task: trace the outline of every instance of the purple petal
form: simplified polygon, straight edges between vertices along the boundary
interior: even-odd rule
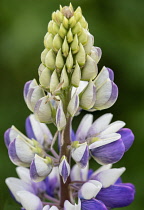
[[[97,199],[86,200],[82,199],[81,202],[81,204],[82,208],[80,209],[85,210],[107,210],[106,206],[100,201],[96,200]]]
[[[116,184],[121,184],[122,182],[122,180],[120,176],[115,183]]]
[[[118,89],[117,85],[113,82],[112,83],[112,90],[111,95],[109,99],[104,105],[104,107],[105,109],[110,107],[114,104],[117,99],[118,95]]]
[[[66,164],[67,163],[63,162],[62,171],[62,176],[64,181],[66,182],[67,179],[69,175]]]
[[[4,134],[4,141],[7,148],[8,148],[8,147],[10,143],[10,137],[9,136],[11,128],[10,128],[6,130]]]
[[[18,165],[22,162],[17,155],[16,150],[16,139],[9,144],[8,153],[11,160],[14,164]]]
[[[103,188],[99,193],[98,192],[97,199],[102,201],[107,207],[113,208],[124,207],[130,205],[134,199],[135,189],[134,191],[134,186],[129,185],[125,184],[121,184],[117,185],[113,185],[107,188]]]
[[[25,125],[26,129],[26,133],[29,138],[31,139],[33,139],[31,138],[36,139],[36,137],[34,133],[30,119],[30,117],[27,117],[26,120]]]
[[[36,168],[35,161],[33,160],[30,166],[30,176],[32,180],[36,180],[38,176]]]
[[[113,70],[112,70],[109,68],[107,68],[108,72],[109,72],[109,76],[110,80],[112,80],[113,82],[114,78],[114,74]]]
[[[118,132],[121,136],[121,138],[124,144],[125,148],[125,152],[129,150],[129,149],[132,145],[134,140],[134,136],[133,132],[129,129],[128,128],[124,128],[119,131]]]
[[[94,159],[99,163],[103,165],[104,164],[110,164],[115,163],[121,159],[124,154],[125,148],[122,140],[120,139],[116,141],[106,145],[96,148],[91,150],[91,153]]]
[[[89,151],[88,146],[87,146],[83,155],[79,163],[82,168],[86,167],[87,163],[88,163],[89,155]]]
[[[33,80],[29,80],[31,81],[26,82],[24,86],[24,90],[23,95],[24,93],[24,99],[26,100],[27,95],[29,90],[30,85]]]

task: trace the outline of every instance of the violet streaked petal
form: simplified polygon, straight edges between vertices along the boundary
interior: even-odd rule
[[[4,134],[4,141],[7,148],[8,148],[9,145],[11,141],[10,140],[10,134],[11,128],[10,128],[6,130]]]
[[[41,157],[37,155],[36,154],[31,164],[30,169],[30,175],[33,181],[38,182],[43,180],[49,175],[52,170],[53,165],[52,163],[52,159],[48,157],[44,158]]]
[[[22,190],[26,190],[28,192],[35,193],[33,188],[32,187],[32,186],[27,183],[26,183],[23,181],[17,178],[9,177],[11,178],[7,178],[5,181],[8,187],[17,201],[19,202],[20,201],[18,195],[17,197],[17,192]]]
[[[29,145],[21,136],[17,136],[15,140],[14,141],[10,143],[8,151],[9,152],[9,156],[12,162],[17,165],[19,166],[23,166],[28,167],[33,159],[34,157],[34,153]]]
[[[19,198],[20,202],[25,209],[28,210],[42,210],[43,206],[41,200],[35,195],[27,191],[19,191],[18,190],[17,195]]]
[[[87,136],[90,137],[100,133],[101,132],[108,126],[112,119],[113,115],[110,113],[109,113],[102,115],[102,116],[95,120],[89,129],[88,132]]]
[[[63,128],[64,130],[64,128],[66,125],[66,119],[63,109],[62,103],[61,100],[57,109],[56,118],[56,122],[58,130],[61,131]]]
[[[116,141],[106,145],[96,148],[91,150],[91,154],[96,161],[100,164],[102,164],[102,165],[115,163],[121,159],[124,154],[125,150],[125,148],[122,140],[120,139]]]
[[[100,192],[98,193],[97,198],[97,199],[102,201],[107,207],[114,208],[124,207],[130,205],[134,199],[134,195],[135,193],[134,187],[128,186],[124,184],[120,184],[118,185],[113,185],[107,188],[102,188]]]
[[[38,86],[38,85],[35,79],[31,80],[25,83],[23,93],[25,102],[27,103],[27,96],[30,88],[32,88]]]
[[[82,119],[78,127],[76,134],[76,138],[75,140],[80,142],[81,143],[85,142],[85,139],[87,135],[87,133],[92,124],[93,119],[93,115],[91,114],[86,114]]]
[[[64,156],[62,156],[60,165],[59,166],[59,172],[62,177],[64,184],[66,182],[68,177],[70,174],[70,166],[68,162],[67,161],[66,157]]]
[[[106,206],[100,201],[99,201],[95,199],[86,200],[82,199],[81,202],[82,210],[107,210]]]
[[[79,97],[77,92],[75,92],[75,93],[72,97],[69,103],[67,108],[68,112],[71,116],[74,116],[76,113],[79,107]]]
[[[118,131],[118,132],[121,136],[121,138],[125,146],[125,152],[129,150],[129,149],[132,145],[134,140],[134,136],[133,132],[129,129],[128,128],[124,128]]]
[[[50,102],[47,100],[49,100],[48,96],[46,96],[38,100],[35,106],[34,113],[37,120],[42,123],[51,123],[53,121],[52,112],[52,108]]]

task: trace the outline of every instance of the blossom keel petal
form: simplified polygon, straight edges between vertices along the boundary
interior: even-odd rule
[[[81,200],[82,210],[107,210],[107,208],[102,202],[95,199],[85,200],[83,199]]]
[[[130,205],[134,199],[135,190],[133,185],[121,184],[117,184],[119,185],[113,185],[107,188],[102,188],[100,192],[98,193],[97,198],[97,199],[102,201],[107,207],[111,208],[115,208],[124,207]]]
[[[102,165],[115,163],[121,159],[124,154],[125,150],[125,148],[122,140],[120,139],[116,141],[106,145],[93,149],[90,150],[93,157],[98,163],[102,164]]]
[[[129,149],[132,145],[134,140],[134,135],[132,131],[131,130],[127,128],[124,128],[119,131],[118,132],[121,136],[121,138],[125,146],[125,152],[129,150]]]

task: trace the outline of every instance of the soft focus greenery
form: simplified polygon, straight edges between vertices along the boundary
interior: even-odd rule
[[[134,203],[128,207],[121,209],[134,210],[139,210],[143,209],[143,193],[144,189],[143,174],[143,152],[142,148],[144,145],[144,99],[143,95],[144,87],[144,0],[72,0],[72,4],[76,8],[78,5],[82,7],[83,13],[89,24],[90,31],[95,37],[95,45],[102,48],[103,55],[98,68],[100,68],[104,65],[113,69],[115,73],[115,81],[119,88],[119,98],[115,105],[110,109],[95,113],[95,118],[106,112],[112,112],[114,115],[114,120],[122,120],[126,122],[128,127],[132,129],[135,135],[135,142],[132,148],[125,155],[121,161],[114,165],[119,167],[124,166],[128,169],[123,176],[124,182],[131,182],[135,184],[137,192]],[[0,126],[1,143],[0,150],[0,202],[0,209],[9,210],[18,210],[19,206],[13,201],[4,182],[5,178],[11,176],[15,176],[15,167],[10,161],[7,154],[7,150],[3,142],[3,132],[13,124],[19,129],[24,132],[24,123],[25,119],[30,113],[25,104],[23,98],[23,87],[25,82],[34,78],[38,78],[37,74],[37,70],[40,63],[40,54],[43,49],[43,38],[47,29],[47,24],[51,17],[51,13],[59,7],[59,4],[68,5],[70,1],[64,0],[26,0],[22,1],[16,0],[1,0],[1,7],[0,11],[1,15],[0,51],[1,69],[1,86],[0,117],[1,121]],[[75,127],[84,113],[75,119],[74,123]],[[98,167],[98,164],[94,163],[93,168]]]

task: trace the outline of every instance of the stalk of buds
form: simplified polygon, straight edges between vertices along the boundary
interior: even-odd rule
[[[98,74],[98,63],[101,57],[102,53],[100,48],[94,46],[94,37],[89,33],[88,24],[83,15],[80,6],[75,11],[70,3],[70,6],[60,7],[60,9],[52,13],[52,19],[48,24],[48,30],[44,38],[44,46],[45,48],[41,54],[41,63],[38,69],[39,79],[39,85],[35,79],[27,82],[24,87],[24,100],[32,113],[26,120],[26,136],[13,126],[6,131],[4,137],[11,161],[18,166],[17,171],[20,178],[7,178],[6,183],[17,202],[21,205],[22,209],[29,210],[52,210],[60,209],[67,210],[71,209],[76,210],[85,210],[94,209],[105,210],[127,206],[133,201],[135,190],[133,185],[129,183],[123,184],[120,177],[126,168],[111,168],[113,163],[117,163],[131,146],[134,140],[134,136],[131,130],[127,128],[123,128],[126,124],[122,121],[111,122],[113,115],[109,113],[102,116],[93,122],[93,114],[85,114],[75,133],[72,128],[72,119],[84,109],[90,112],[98,110],[102,110],[110,107],[114,104],[118,96],[118,89],[114,81],[114,72],[110,69],[104,66]],[[102,166],[94,172],[88,168],[91,157]],[[53,137],[46,124],[52,123],[56,126],[57,130]],[[76,163],[72,168],[71,159],[72,158]],[[57,141],[58,149],[53,149]]]

